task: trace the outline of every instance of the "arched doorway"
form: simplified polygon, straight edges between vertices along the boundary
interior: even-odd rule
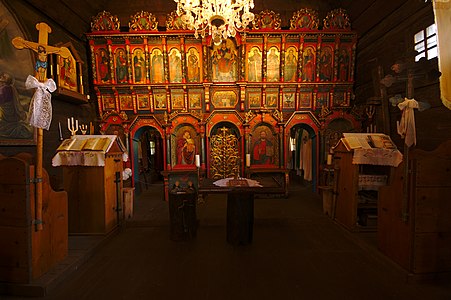
[[[290,182],[297,183],[303,185],[312,185],[313,190],[316,190],[317,185],[318,163],[318,138],[313,128],[307,124],[299,123],[290,128],[290,136],[287,148],[289,152],[288,158],[288,166],[290,170]]]
[[[163,140],[158,130],[150,126],[143,126],[137,130],[132,139],[133,163],[133,175],[135,186],[135,194],[138,195],[151,184],[158,182],[162,182],[163,178],[161,172],[164,168],[164,155]]]

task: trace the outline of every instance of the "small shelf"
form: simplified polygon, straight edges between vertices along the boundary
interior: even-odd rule
[[[85,95],[65,89],[59,88],[52,94],[54,95],[56,99],[59,99],[63,101],[72,103],[77,104],[87,104],[88,100],[87,95]]]

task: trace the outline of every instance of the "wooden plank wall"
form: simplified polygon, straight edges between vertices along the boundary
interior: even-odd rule
[[[412,264],[414,273],[421,273],[451,271],[451,159],[451,140],[433,152],[419,152],[415,162],[415,166],[413,172],[415,175],[415,200],[413,209],[415,210],[415,237],[413,246],[413,250],[415,254]]]

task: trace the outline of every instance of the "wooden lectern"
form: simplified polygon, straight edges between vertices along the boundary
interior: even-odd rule
[[[110,139],[109,145],[103,150],[82,149],[74,151],[69,149],[67,150],[58,151],[52,161],[54,166],[63,166],[63,185],[68,194],[69,200],[69,234],[107,234],[120,224],[123,219],[123,189],[122,178],[124,150],[115,135],[100,135],[96,136],[92,135],[81,135],[72,137],[78,139],[101,139],[106,137]]]

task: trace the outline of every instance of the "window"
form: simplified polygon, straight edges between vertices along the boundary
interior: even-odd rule
[[[414,35],[414,48],[417,53],[415,57],[415,62],[417,62],[422,58],[430,59],[434,58],[438,56],[437,35],[436,29],[436,25],[432,24],[425,29],[419,32]]]
[[[153,141],[149,141],[149,143],[150,155],[154,155],[155,153],[155,142]]]

